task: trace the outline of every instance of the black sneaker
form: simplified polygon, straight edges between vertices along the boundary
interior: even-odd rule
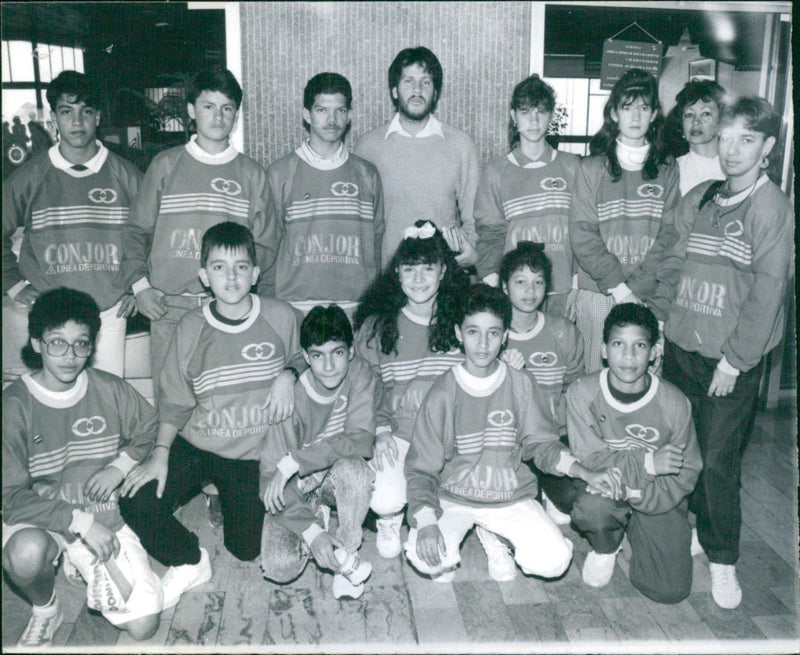
[[[213,528],[219,528],[223,526],[224,520],[219,495],[204,494],[206,503],[208,510],[208,519],[209,525]]]

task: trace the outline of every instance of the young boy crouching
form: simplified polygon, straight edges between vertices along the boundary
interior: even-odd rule
[[[86,580],[88,606],[139,641],[151,637],[158,629],[163,601],[161,579],[152,571],[143,545],[122,519],[118,505],[119,487],[128,472],[150,452],[157,430],[156,412],[132,387],[114,375],[88,367],[101,323],[99,307],[87,293],[60,287],[40,294],[29,315],[29,342],[22,355],[34,372],[25,374],[3,392],[3,569],[17,588],[33,604],[32,615],[17,645],[24,648],[48,647],[64,617],[53,585],[59,556],[63,553],[65,571],[71,579]]]
[[[617,487],[615,475],[586,470],[559,440],[559,436],[532,377],[509,367],[497,358],[507,338],[511,317],[511,303],[502,291],[480,283],[471,288],[463,308],[463,316],[456,326],[456,334],[467,359],[439,377],[426,395],[418,415],[406,463],[408,518],[411,528],[405,550],[408,560],[420,571],[439,581],[451,581],[460,560],[459,546],[468,530],[475,524],[511,542],[516,562],[525,574],[557,578],[569,567],[573,547],[535,499],[538,479],[524,462],[532,459],[543,472],[581,478],[597,489],[612,494]]]
[[[264,442],[261,459],[261,494],[268,512],[264,522],[261,557],[265,577],[279,583],[289,582],[301,574],[311,554],[319,567],[334,571],[333,596],[357,598],[362,595],[365,581],[371,572],[371,565],[359,561],[357,552],[362,543],[362,525],[368,510],[374,482],[374,473],[365,460],[372,456],[375,431],[375,382],[368,365],[362,359],[353,357],[353,332],[345,312],[337,305],[313,307],[300,327],[300,340],[305,359],[310,367],[300,375],[295,387],[295,411],[292,419],[275,425]],[[337,508],[339,527],[335,538],[328,530],[329,509],[332,505]]]
[[[593,547],[583,566],[583,580],[592,587],[604,587],[613,575],[615,560],[626,532],[631,546],[630,579],[634,587],[656,602],[677,604],[691,592],[693,566],[690,551],[691,532],[687,517],[687,497],[694,489],[702,464],[689,401],[676,387],[648,373],[648,367],[654,359],[659,330],[655,315],[644,305],[626,303],[615,306],[605,319],[602,352],[609,368],[575,381],[567,392],[567,417],[569,440],[572,451],[587,467],[613,467],[621,473],[622,492],[620,497],[585,493],[577,498],[572,513],[573,522]]]

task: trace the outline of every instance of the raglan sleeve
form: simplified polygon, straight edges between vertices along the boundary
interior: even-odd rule
[[[629,498],[630,504],[639,511],[648,514],[659,514],[668,511],[676,506],[693,491],[702,468],[702,459],[695,431],[690,401],[681,394],[675,392],[666,403],[662,403],[662,414],[672,423],[670,443],[681,447],[684,458],[683,466],[677,474],[657,475],[641,490],[641,495],[637,498]]]
[[[351,364],[348,399],[343,432],[313,442],[288,451],[292,458],[299,465],[298,473],[303,476],[329,468],[339,459],[345,457],[362,457],[366,459],[372,457],[375,434],[375,420],[374,399],[375,385],[373,377],[367,365],[359,360],[354,360]]]
[[[668,318],[670,304],[675,298],[677,287],[684,264],[688,242],[694,222],[699,211],[699,202],[708,185],[702,185],[702,190],[697,186],[685,196],[679,199],[674,211],[675,243],[665,251],[658,265],[656,276],[656,289],[646,303],[652,309],[658,320],[664,321]]]
[[[391,394],[389,385],[384,382],[381,375],[379,358],[377,350],[377,336],[370,342],[370,337],[374,324],[374,319],[370,318],[366,320],[356,334],[355,343],[355,349],[356,355],[364,360],[370,369],[375,387],[374,393],[375,413],[375,423],[376,435],[386,432],[393,433],[397,428],[390,405]],[[374,348],[370,343],[376,344]]]
[[[171,167],[172,157],[166,152],[155,158],[147,170],[130,209],[129,219],[123,227],[121,273],[125,288],[128,288],[148,278],[148,260],[167,176]],[[150,285],[148,280],[144,288]],[[136,291],[142,288],[137,286]]]
[[[306,427],[303,417],[305,413],[302,407],[296,407],[292,417],[279,423],[270,425],[262,446],[259,464],[259,485],[261,501],[266,505],[265,498],[267,488],[278,469],[278,463],[291,451],[298,448],[302,442]],[[297,475],[292,475],[286,484],[283,491],[284,507],[275,517],[276,522],[300,537],[313,523],[317,523],[321,532],[323,526],[297,486]]]
[[[643,262],[631,272],[626,282],[630,289],[642,300],[649,301],[656,291],[658,284],[658,271],[664,258],[677,241],[678,237],[675,225],[675,215],[678,204],[681,199],[679,188],[679,178],[677,164],[671,164],[666,167],[664,181],[665,193],[659,228],[653,244],[648,251]]]
[[[576,459],[561,442],[550,411],[546,407],[545,397],[533,377],[528,374],[508,371],[509,375],[513,375],[515,404],[520,415],[519,428],[521,443],[521,457],[523,461],[532,461],[544,472],[559,476],[567,474],[571,466]]]
[[[500,177],[496,165],[492,163],[484,167],[477,190],[474,207],[475,225],[477,236],[476,250],[478,258],[477,267],[478,277],[482,279],[489,275],[498,271],[502,258],[509,226],[503,210],[499,187]]]
[[[412,440],[405,461],[404,470],[407,483],[407,494],[408,504],[407,519],[412,527],[417,527],[417,513],[424,508],[432,509],[437,519],[441,517],[442,511],[438,496],[441,472],[444,466],[448,445],[453,443],[453,431],[452,402],[443,386],[435,382],[421,404],[414,427]]]
[[[44,174],[36,162],[32,161],[16,171],[3,182],[2,213],[2,269],[3,275],[2,286],[3,294],[7,294],[24,279],[19,271],[17,258],[12,249],[12,238],[17,229],[25,225],[26,215],[36,181]]]
[[[274,274],[272,270],[277,256],[279,244],[279,224],[273,211],[272,205],[273,201],[272,194],[266,171],[257,163],[253,161],[253,186],[251,192],[251,224],[256,250],[257,263],[261,271],[257,286],[258,294],[270,296],[274,294],[274,286],[270,287],[270,279],[267,272]]]
[[[159,419],[163,423],[182,429],[189,419],[197,403],[188,371],[188,365],[200,334],[195,315],[187,314],[180,321],[169,344],[159,379],[158,396]]]
[[[115,403],[124,432],[121,436],[121,447],[120,451],[136,462],[141,462],[150,452],[157,436],[158,426],[158,415],[155,409],[129,384],[122,380],[115,380],[116,386]]]
[[[640,489],[650,483],[654,477],[645,470],[645,449],[630,450],[611,450],[603,439],[598,423],[594,418],[591,404],[595,388],[594,380],[590,378],[582,378],[573,383],[567,390],[567,432],[571,451],[584,467],[595,470],[600,470],[614,466],[620,470],[623,483],[629,488]]]
[[[597,284],[604,294],[625,281],[625,276],[619,260],[608,250],[601,236],[597,204],[597,188],[604,173],[602,163],[593,157],[582,161],[576,175],[575,188],[571,203],[569,223],[570,241],[573,253],[578,264]]]
[[[2,424],[3,428],[2,449],[2,512],[4,525],[11,525],[23,523],[32,525],[69,536],[68,528],[72,521],[72,511],[83,507],[58,498],[57,493],[39,493],[34,488],[29,466],[29,452],[27,444],[28,433],[31,428],[31,409],[21,397],[13,392],[4,391],[3,398]]]
[[[728,363],[741,371],[747,371],[756,366],[764,354],[777,322],[786,296],[792,269],[794,237],[794,219],[792,205],[781,192],[774,188],[774,196],[760,201],[755,197],[749,211],[753,225],[752,242],[753,251],[751,269],[753,280],[742,305],[736,327],[723,344],[721,350]]]

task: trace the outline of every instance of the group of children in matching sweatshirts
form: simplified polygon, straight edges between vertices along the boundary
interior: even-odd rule
[[[309,559],[334,572],[334,596],[359,598],[372,568],[357,557],[368,510],[377,514],[378,553],[385,558],[404,554],[417,570],[443,583],[457,575],[460,542],[476,525],[494,580],[513,580],[517,565],[526,574],[557,578],[571,563],[573,546],[537,499],[545,486],[551,504],[565,512],[592,547],[582,569],[585,582],[598,587],[609,583],[626,532],[631,546],[630,578],[635,587],[658,602],[679,602],[691,592],[690,495],[701,544],[713,564],[732,567],[738,556],[738,489],[734,503],[718,449],[707,445],[726,412],[740,446],[752,421],[760,361],[783,334],[785,288],[790,275],[792,212],[787,199],[758,168],[775,142],[774,119],[758,100],[743,99],[728,113],[726,139],[760,138],[757,157],[749,141],[726,160],[728,183],[703,183],[679,201],[678,170],[655,145],[660,119],[655,79],[633,69],[614,86],[592,157],[583,161],[545,145],[543,128],[553,110],[553,91],[535,75],[518,85],[512,100],[513,151],[485,169],[475,203],[479,277],[491,284],[472,285],[438,228],[426,220],[406,229],[394,255],[375,279],[358,266],[359,303],[332,258],[304,283],[324,285],[321,298],[340,297],[353,320],[337,305],[307,307],[291,289],[304,281],[280,273],[293,260],[314,255],[309,220],[321,202],[350,217],[365,214],[357,257],[378,262],[383,229],[380,185],[373,168],[352,159],[349,181],[332,200],[312,200],[280,182],[297,175],[268,175],[218,137],[216,154],[193,142],[157,157],[144,180],[124,188],[96,177],[84,195],[104,193],[98,209],[72,218],[59,197],[37,196],[37,207],[22,207],[35,180],[16,174],[4,193],[4,250],[21,213],[27,227],[18,272],[4,262],[4,287],[19,293],[41,263],[68,267],[70,242],[96,259],[94,271],[122,271],[153,324],[157,412],[112,374],[86,367],[109,308],[123,316],[123,291],[97,276],[92,288],[48,290],[32,304],[25,355],[34,369],[4,391],[3,486],[3,564],[11,579],[35,605],[21,644],[46,643],[61,621],[52,581],[62,551],[65,569],[88,583],[89,604],[139,640],[156,632],[161,611],[212,576],[208,553],[172,513],[212,481],[219,490],[226,548],[242,561],[259,558],[265,577],[281,584],[297,578]],[[202,84],[193,100],[199,132],[231,127],[242,96]],[[79,172],[58,165],[57,147],[25,169],[61,178],[67,194],[87,171],[119,178],[117,158],[92,161]],[[721,606],[735,607],[738,584],[725,568],[727,585],[714,595]],[[201,124],[206,100],[229,116]],[[329,185],[318,161],[305,185]],[[169,568],[161,580],[150,569],[148,554]],[[304,160],[301,149],[280,161],[293,169]],[[139,189],[131,217],[121,195]],[[330,507],[337,509],[338,530],[330,528]],[[266,216],[285,212],[279,224]]]

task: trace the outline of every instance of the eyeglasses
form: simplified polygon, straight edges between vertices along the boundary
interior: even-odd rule
[[[71,344],[63,339],[57,338],[48,342],[40,338],[40,342],[45,344],[47,352],[50,356],[57,357],[65,355],[71,347],[75,357],[82,358],[88,357],[93,352],[93,344],[88,341],[77,341]]]

